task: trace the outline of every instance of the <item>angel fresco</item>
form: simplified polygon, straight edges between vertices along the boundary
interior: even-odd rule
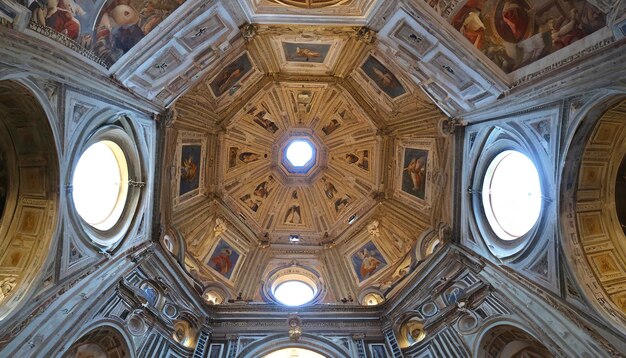
[[[345,194],[345,195],[335,201],[334,206],[336,212],[338,213],[352,201],[352,199],[349,195]]]
[[[250,194],[245,194],[245,195],[240,198],[240,199],[251,211],[256,212],[257,212],[259,208],[262,203],[261,201],[257,199],[253,199]]]
[[[362,151],[357,151],[350,153],[345,154],[345,159],[348,164],[354,164],[358,167],[364,170],[369,171],[369,150],[364,150]]]
[[[372,79],[377,86],[391,98],[395,98],[405,93],[405,90],[395,75],[388,70],[382,63],[372,56],[371,55],[361,67],[365,74]]]
[[[247,54],[244,54],[223,69],[211,82],[210,87],[216,98],[221,96],[238,82],[252,69],[252,65]]]
[[[325,44],[294,43],[283,43],[283,48],[287,61],[294,62],[302,62],[323,63],[327,55],[331,45]]]
[[[421,199],[425,199],[426,169],[428,156],[428,152],[424,150],[409,148],[405,148],[404,164],[402,171],[402,189],[403,191]]]
[[[262,158],[267,158],[267,154],[262,155],[254,152],[246,151],[239,153],[239,147],[230,147],[229,150],[228,162],[229,168],[233,168],[240,164],[246,164],[260,160]]]
[[[328,199],[333,199],[336,193],[337,195],[338,191],[334,185],[325,177],[322,178],[323,185],[323,189],[325,194]]]
[[[293,191],[291,197],[289,209],[287,211],[285,216],[284,223],[297,224],[301,224],[301,212],[300,203],[298,197],[297,191]]]
[[[326,136],[331,134],[341,126],[341,125],[338,121],[338,120],[333,118],[328,124],[322,127],[322,130]]]
[[[270,116],[269,112],[265,110],[261,110],[254,115],[253,121],[266,130],[271,133],[275,133],[278,129],[278,126],[275,124],[276,123],[267,117]]]

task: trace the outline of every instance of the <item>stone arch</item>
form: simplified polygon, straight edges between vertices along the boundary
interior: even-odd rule
[[[613,95],[599,98],[578,115],[575,132],[569,140],[562,175],[560,193],[561,240],[566,259],[586,297],[602,316],[619,331],[623,332],[626,325],[626,290],[615,283],[626,277],[626,231],[622,230],[617,212],[615,192],[618,172],[626,156],[626,95],[617,96]]]
[[[541,358],[550,358],[554,355],[533,335],[515,324],[507,322],[496,322],[496,323],[486,326],[477,337],[473,355],[474,357],[497,358],[513,358],[518,357]]]
[[[0,208],[0,321],[4,320],[17,308],[21,306],[32,293],[32,289],[42,278],[41,272],[55,250],[50,249],[58,232],[59,182],[58,136],[54,124],[53,110],[37,86],[28,80],[0,80],[0,152],[2,167],[0,171]]]
[[[293,347],[307,349],[328,357],[339,358],[350,358],[350,355],[334,342],[312,334],[302,334],[299,340],[295,342],[289,339],[286,333],[281,335],[272,335],[251,344],[239,353],[238,358],[255,358],[262,357],[270,353],[280,349]]]
[[[81,336],[63,353],[62,358],[68,358],[81,357],[85,354],[90,354],[96,358],[114,357],[119,358],[135,358],[135,353],[133,347],[132,341],[121,327],[116,327],[117,325],[107,322],[101,322],[97,324],[87,333]]]

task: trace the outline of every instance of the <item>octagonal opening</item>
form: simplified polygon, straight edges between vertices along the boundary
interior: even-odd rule
[[[299,140],[294,140],[287,146],[286,155],[288,161],[295,167],[301,168],[308,164],[313,157],[314,150],[312,145],[309,141],[301,139],[297,139]]]

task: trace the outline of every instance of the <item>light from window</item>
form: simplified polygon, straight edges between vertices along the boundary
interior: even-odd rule
[[[128,177],[128,169],[126,160],[122,150],[118,145],[110,141],[100,141],[87,148],[78,161],[74,173],[72,183],[72,196],[76,210],[83,220],[98,230],[107,230],[112,228],[119,219],[123,211],[128,189],[127,185]]]
[[[300,140],[296,140],[291,143],[287,148],[286,152],[286,156],[290,163],[295,167],[301,167],[307,164],[311,159],[313,155],[313,149],[310,143],[306,141]]]
[[[286,348],[270,353],[262,358],[324,358],[324,356],[312,351],[306,349],[298,348]]]
[[[492,161],[487,170],[483,186],[482,197],[486,215],[490,225],[499,238],[506,240],[514,240],[524,235],[532,228],[539,218],[542,203],[541,196],[541,188],[538,171],[532,161],[522,153],[512,150],[508,150],[501,153]]]
[[[295,280],[290,280],[282,283],[277,286],[274,291],[274,297],[282,303],[288,306],[298,306],[310,302],[314,298],[315,294],[313,288],[304,282]]]

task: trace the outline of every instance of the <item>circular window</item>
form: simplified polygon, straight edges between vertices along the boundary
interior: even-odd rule
[[[312,287],[302,281],[294,280],[289,280],[278,285],[274,290],[274,297],[280,302],[289,306],[298,306],[310,302],[315,297],[315,293]]]
[[[278,268],[271,272],[269,274],[262,289],[262,295],[267,299],[274,302],[288,306],[297,306],[319,302],[325,296],[325,290],[323,282],[319,273],[313,269],[295,264]]]
[[[295,167],[303,167],[312,159],[313,155],[313,149],[312,145],[308,141],[302,140],[296,140],[288,145],[286,152],[286,156],[289,162]]]
[[[507,150],[497,155],[490,164],[487,170],[483,184],[482,193],[482,201],[488,221],[496,235],[503,240],[514,240],[526,234],[535,224],[539,217],[542,205],[541,196],[541,188],[538,171],[534,164],[525,154],[512,150]]]
[[[128,117],[121,116],[113,118],[114,124],[103,123],[92,129],[85,128],[81,131],[85,137],[82,145],[77,145],[71,163],[73,169],[67,173],[66,182],[71,183],[72,189],[66,198],[74,210],[69,213],[74,224],[82,229],[85,237],[102,252],[112,250],[124,240],[130,230],[140,231],[139,226],[142,222],[133,219],[146,208],[140,204],[144,188],[150,190],[150,185],[145,181],[141,165],[141,155],[138,144],[142,142],[132,136],[132,126]]]
[[[96,229],[103,231],[111,229],[118,221],[123,211],[128,191],[128,168],[125,156],[121,148],[115,142],[104,140],[95,143],[88,147],[80,157],[76,166],[72,182],[73,190],[72,194],[75,207],[78,213],[83,220]]]
[[[286,348],[270,353],[262,358],[324,358],[324,356],[312,351],[300,348]]]

